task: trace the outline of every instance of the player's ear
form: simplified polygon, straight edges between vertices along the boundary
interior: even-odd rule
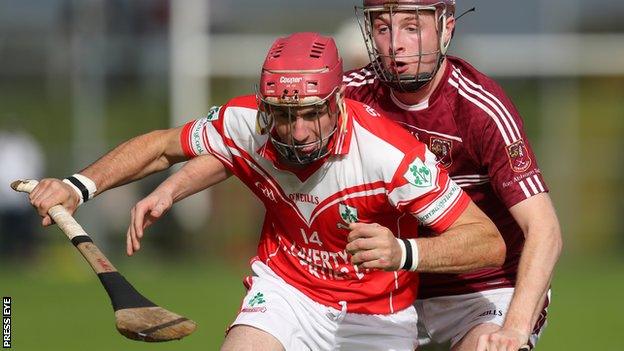
[[[442,29],[439,41],[440,50],[442,55],[446,54],[447,51],[454,33],[455,25],[455,19],[453,15],[442,15],[441,19],[442,23]]]
[[[453,36],[455,29],[456,20],[454,16],[452,15],[448,15],[450,16],[446,16],[445,23],[445,33],[444,42],[448,48],[448,46]]]

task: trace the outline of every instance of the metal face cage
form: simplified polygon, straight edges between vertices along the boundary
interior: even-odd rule
[[[356,15],[365,43],[373,69],[380,81],[397,91],[406,92],[415,92],[431,81],[439,69],[451,41],[444,42],[446,31],[445,20],[447,15],[445,2],[441,2],[430,5],[401,4],[397,2],[390,2],[383,5],[373,6],[355,7]],[[438,49],[431,51],[423,52],[422,41],[422,32],[419,25],[417,29],[418,43],[418,52],[414,54],[402,55],[397,54],[395,47],[396,46],[392,18],[396,13],[412,13],[419,23],[422,11],[434,11],[436,18],[436,30],[438,38]],[[390,18],[389,25],[390,47],[389,54],[384,55],[374,40],[374,20],[383,13],[388,13]],[[406,62],[411,63],[417,61],[417,67],[416,74],[401,74],[395,69],[391,69],[391,67],[398,67]],[[435,64],[432,71],[422,71],[421,63],[433,55]],[[390,62],[390,67],[385,67],[384,60]]]
[[[332,93],[322,99],[318,97],[308,97],[300,98],[297,89],[292,92],[285,90],[280,97],[262,97],[256,88],[256,96],[258,104],[258,123],[260,133],[268,133],[272,143],[284,160],[292,164],[303,165],[309,164],[324,157],[330,152],[329,143],[330,139],[337,129],[337,123],[335,123],[331,131],[324,136],[321,124],[321,118],[327,114],[336,121],[340,111],[338,107],[342,100],[338,91],[339,87],[336,87]],[[316,121],[316,130],[317,140],[302,144],[296,142],[293,136],[293,128],[298,118]],[[288,125],[288,140],[283,140],[276,134],[275,127],[284,124]],[[312,147],[313,151],[303,151]]]

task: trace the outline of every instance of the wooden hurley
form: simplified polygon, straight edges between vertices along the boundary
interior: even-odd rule
[[[119,332],[130,339],[151,342],[159,342],[180,339],[192,333],[196,328],[195,322],[158,306],[139,293],[117,270],[93,242],[91,238],[62,205],[56,205],[49,209],[48,213],[86,260],[97,275],[109,296],[115,313],[116,327]],[[39,182],[35,180],[19,180],[12,183],[11,187],[16,191],[30,193]]]

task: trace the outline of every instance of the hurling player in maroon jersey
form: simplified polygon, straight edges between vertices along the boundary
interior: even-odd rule
[[[397,122],[426,144],[453,178],[497,225],[507,244],[506,262],[501,269],[487,269],[467,274],[423,274],[416,307],[419,313],[421,343],[451,343],[453,350],[516,350],[524,344],[533,347],[545,322],[549,296],[549,284],[562,247],[559,224],[543,178],[523,127],[520,115],[505,93],[496,83],[462,59],[446,55],[455,27],[455,0],[364,0],[358,11],[358,17],[371,62],[368,66],[345,73],[346,96],[364,103]]]

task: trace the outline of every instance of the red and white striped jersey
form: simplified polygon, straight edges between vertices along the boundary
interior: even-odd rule
[[[234,99],[205,117],[186,124],[181,135],[182,147],[189,158],[209,152],[222,161],[266,206],[266,215],[256,257],[266,264],[285,281],[319,303],[341,309],[339,301],[346,301],[350,312],[374,314],[388,314],[408,307],[415,300],[418,276],[409,272],[358,271],[350,262],[350,257],[345,250],[349,231],[342,226],[352,222],[378,223],[389,228],[399,237],[416,237],[419,222],[438,231],[444,231],[466,208],[469,198],[437,163],[433,154],[410,134],[387,119],[381,119],[376,111],[358,102],[346,100],[347,114],[339,119],[338,128],[331,141],[329,155],[301,169],[290,168],[278,162],[278,153],[266,134],[258,134],[256,96],[242,96]]]
[[[422,274],[419,298],[470,293],[489,289],[514,286],[520,256],[525,236],[507,209],[536,194],[548,191],[523,128],[522,120],[517,110],[501,88],[492,80],[461,59],[447,56],[447,64],[443,79],[427,102],[411,106],[401,103],[393,94],[390,89],[379,81],[370,67],[347,72],[343,78],[347,86],[346,96],[364,103],[376,109],[383,115],[397,122],[421,141],[436,155],[441,166],[448,170],[451,177],[494,222],[503,236],[507,246],[507,256],[503,267],[499,269],[487,269],[469,274]]]

